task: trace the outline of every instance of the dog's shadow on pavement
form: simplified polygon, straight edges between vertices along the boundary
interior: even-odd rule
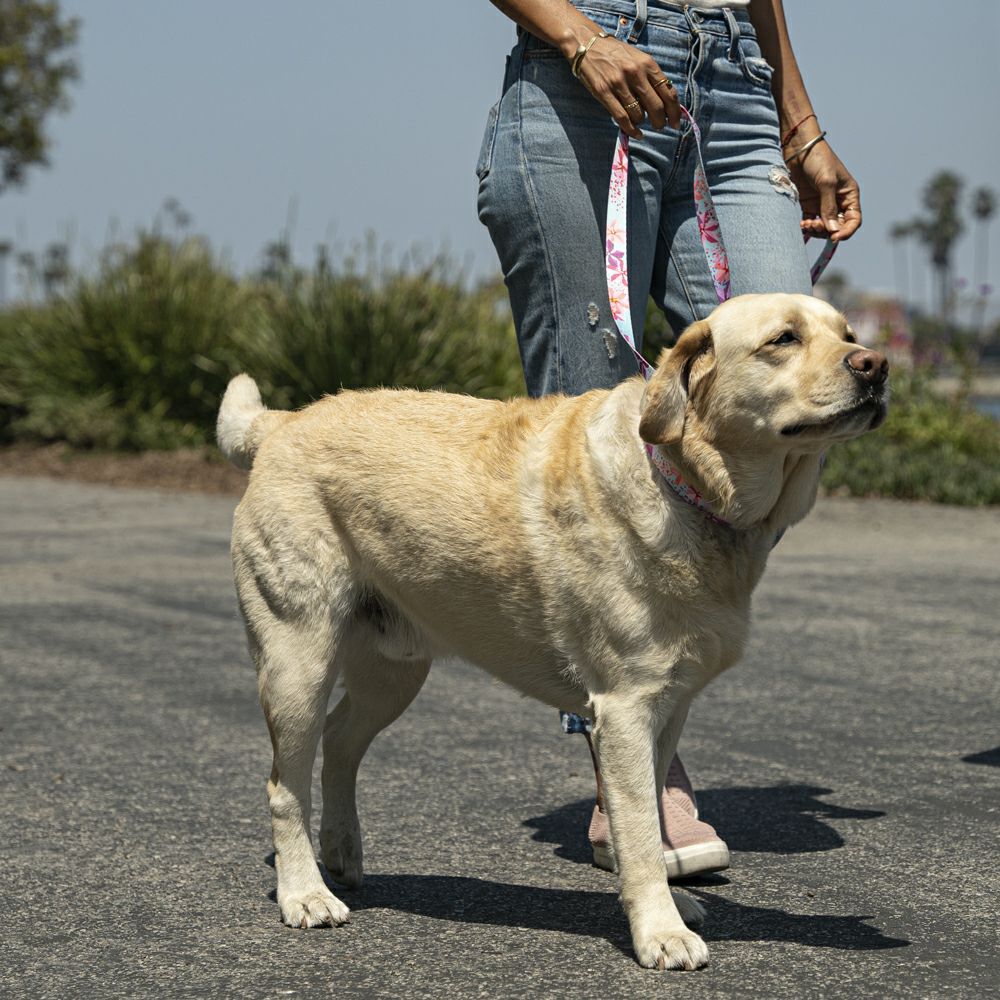
[[[342,896],[354,911],[381,909],[458,922],[548,930],[605,938],[622,951],[631,953],[628,931],[613,892],[561,889],[444,875],[375,874],[367,876],[361,889]],[[826,818],[870,819],[883,815],[880,811],[845,808],[818,800],[832,791],[818,786],[781,785],[768,788],[735,788],[711,790],[698,794],[703,817],[716,824],[731,847],[737,850],[794,853],[830,850],[844,844],[838,833],[822,821]],[[743,905],[702,890],[727,884],[723,877],[711,876],[688,884],[705,904],[709,917],[705,929],[706,941],[787,941],[811,946],[857,950],[872,950],[905,947],[910,942],[885,935],[863,915],[797,914],[783,910]],[[555,855],[580,863],[591,863],[587,831],[593,800],[581,800],[525,822],[536,840],[557,845]]]
[[[606,939],[622,952],[632,954],[628,931],[613,889],[602,891],[573,890],[500,882],[465,876],[368,873],[360,890],[346,890],[330,881],[330,887],[356,912],[383,910],[463,923],[555,931]],[[885,814],[877,810],[844,808],[818,799],[832,790],[803,784],[706,790],[697,795],[702,817],[716,825],[731,849],[788,854],[831,850],[844,844],[839,834],[821,820],[828,818],[871,819]],[[868,923],[871,915],[797,914],[780,909],[744,905],[703,890],[728,885],[726,878],[714,875],[684,883],[704,903],[709,915],[703,932],[707,941],[786,941],[810,946],[856,950],[875,950],[907,947],[909,940],[890,937]],[[591,854],[586,834],[594,800],[579,800],[523,823],[535,831],[532,839],[557,845],[554,853],[563,859],[590,864]]]
[[[332,886],[356,914],[379,909],[462,923],[552,931],[606,939],[622,952],[632,954],[628,931],[614,892],[571,890],[499,882],[470,877],[436,875],[376,874],[367,876],[363,886],[355,892]],[[890,937],[868,923],[869,915],[795,914],[779,909],[748,906],[701,892],[697,893],[709,913],[703,933],[707,941],[783,941],[818,947],[854,950],[881,950],[908,946],[909,941]]]
[[[842,807],[819,799],[833,793],[829,788],[797,784],[781,784],[768,787],[734,787],[699,791],[697,796],[701,819],[714,825],[732,850],[764,853],[791,854],[827,851],[842,847],[845,841],[836,830],[826,823],[824,819],[872,819],[885,815],[883,811]],[[591,851],[587,835],[593,804],[593,799],[569,803],[549,813],[526,820],[524,825],[535,830],[533,840],[557,845],[554,852],[558,857],[581,863],[591,863]]]

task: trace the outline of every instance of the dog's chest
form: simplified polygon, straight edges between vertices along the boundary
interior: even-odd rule
[[[705,682],[739,661],[749,635],[752,590],[760,578],[764,560],[755,550],[747,546],[731,547],[709,545],[698,552],[697,558],[671,558],[664,561],[654,575],[656,592],[650,594],[663,644],[680,651],[679,658],[696,666]]]

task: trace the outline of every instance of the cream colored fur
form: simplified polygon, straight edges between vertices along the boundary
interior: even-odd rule
[[[356,771],[371,740],[413,701],[435,657],[458,656],[551,706],[592,716],[625,906],[639,963],[648,967],[697,967],[707,962],[705,942],[684,924],[700,922],[700,906],[668,889],[655,802],[693,695],[741,655],[748,629],[750,598],[777,533],[806,515],[815,497],[821,450],[871,427],[882,399],[840,418],[863,393],[844,358],[856,349],[843,317],[817,299],[777,294],[734,299],[683,335],[648,386],[640,378],[582,396],[494,402],[453,395],[404,391],[342,392],[293,414],[265,411],[252,379],[234,378],[219,411],[219,444],[234,461],[253,465],[248,488],[236,512],[232,543],[236,583],[275,757],[268,787],[282,920],[299,928],[345,922],[349,909],[327,889],[314,858],[309,830],[311,773],[318,744],[323,743],[321,858],[336,880],[353,887],[362,880],[362,845],[355,803]],[[640,428],[735,527],[718,526],[671,493],[644,453]],[[327,718],[327,701],[338,674],[347,692]],[[795,331],[794,344],[774,344],[783,331]]]

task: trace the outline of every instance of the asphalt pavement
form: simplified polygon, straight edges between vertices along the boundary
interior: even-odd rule
[[[681,752],[699,790],[701,812],[731,845],[732,868],[687,888],[706,905],[711,966],[697,973],[655,973],[636,966],[611,876],[590,865],[586,832],[592,789],[585,743],[559,733],[556,715],[460,663],[440,663],[409,712],[376,741],[363,767],[359,795],[368,874],[363,888],[341,894],[353,913],[346,928],[296,931],[279,922],[264,788],[271,755],[229,575],[228,536],[234,499],[7,477],[0,484],[0,994],[12,998],[248,997],[1000,997],[997,902],[1000,897],[1000,682],[1000,512],[876,501],[826,500],[779,544],[755,600],[755,626],[746,657],[695,702]]]

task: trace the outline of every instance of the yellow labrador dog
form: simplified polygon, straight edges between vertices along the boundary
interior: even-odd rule
[[[739,658],[747,636],[750,598],[777,535],[806,515],[815,500],[822,451],[879,425],[886,412],[887,364],[883,355],[859,347],[843,316],[817,298],[774,294],[732,299],[683,333],[648,385],[638,375],[610,391],[498,402],[434,392],[388,391],[342,392],[294,413],[265,410],[253,380],[237,375],[227,390],[218,419],[218,443],[230,458],[253,469],[235,518],[232,545],[236,584],[273,749],[269,795],[281,917],[286,924],[301,928],[345,923],[350,911],[325,885],[310,843],[311,774],[318,743],[323,741],[321,859],[338,882],[356,887],[362,880],[362,848],[355,794],[357,769],[373,737],[401,714],[420,690],[434,657],[458,656],[551,706],[590,716],[605,788],[621,891],[638,961],[645,967],[691,969],[707,964],[707,946],[692,929],[704,916],[692,898],[668,891],[656,800],[694,694]],[[643,444],[649,442],[713,513],[685,501],[667,481]],[[329,715],[327,702],[338,674],[347,692]]]

